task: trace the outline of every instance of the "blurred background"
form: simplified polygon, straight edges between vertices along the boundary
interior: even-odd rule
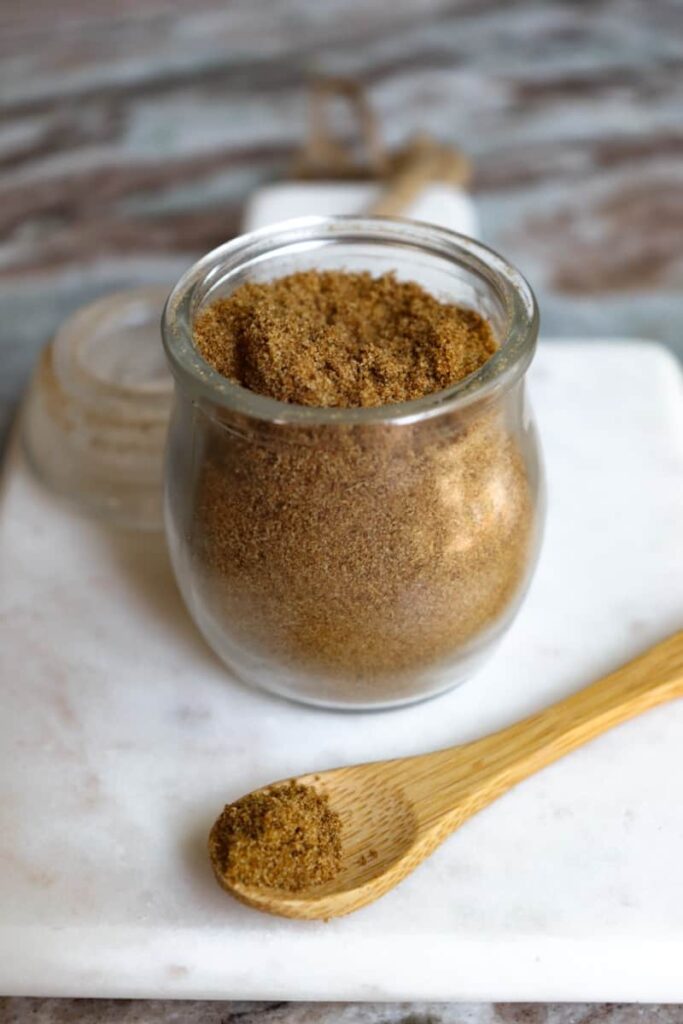
[[[108,4],[86,0],[1,0],[0,19],[0,429],[5,427],[40,346],[73,309],[102,293],[139,283],[171,283],[195,257],[238,232],[244,201],[260,184],[289,176],[306,134],[311,80],[318,75],[344,75],[360,83],[373,105],[386,146],[397,147],[420,129],[465,149],[474,163],[473,191],[483,239],[523,269],[540,297],[543,336],[652,337],[683,353],[683,4],[677,0],[505,0],[112,0]]]

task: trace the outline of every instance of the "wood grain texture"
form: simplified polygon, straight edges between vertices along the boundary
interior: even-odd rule
[[[343,845],[341,871],[327,883],[296,893],[260,888],[226,878],[211,846],[214,871],[219,884],[238,900],[263,912],[290,918],[325,920],[353,912],[378,899],[398,884],[465,821],[526,778],[612,728],[664,702],[683,696],[683,631],[678,632],[609,675],[543,711],[481,740],[423,755],[349,766],[295,779],[323,794],[341,821]]]
[[[545,334],[653,336],[679,347],[683,304],[683,122],[683,7],[679,0],[516,0],[505,4],[484,0],[325,0],[231,0],[198,0],[190,6],[177,0],[68,0],[56,9],[46,0],[0,3],[0,310],[0,425],[16,397],[38,348],[72,309],[96,295],[131,284],[170,283],[192,259],[237,231],[244,197],[260,182],[285,175],[305,132],[308,83],[313,72],[355,75],[368,89],[390,144],[398,144],[419,127],[466,148],[475,163],[474,187],[485,239],[526,271],[539,295]]]

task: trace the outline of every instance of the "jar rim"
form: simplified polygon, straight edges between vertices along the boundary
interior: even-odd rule
[[[209,252],[185,272],[167,298],[162,317],[162,335],[169,366],[179,381],[192,384],[197,396],[252,418],[280,423],[318,424],[337,423],[409,422],[453,411],[507,387],[521,377],[533,359],[538,333],[538,307],[531,287],[520,272],[496,252],[478,241],[444,228],[403,218],[342,215],[338,216],[310,216],[282,221],[237,237]],[[322,407],[293,404],[258,394],[226,378],[205,361],[194,344],[192,325],[199,290],[248,264],[254,264],[275,254],[310,250],[337,242],[357,242],[390,244],[427,253],[459,265],[483,279],[496,290],[504,308],[505,326],[498,350],[479,369],[445,389],[410,401],[369,407]]]

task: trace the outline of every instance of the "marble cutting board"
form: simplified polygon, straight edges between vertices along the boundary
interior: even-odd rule
[[[535,777],[470,821],[395,892],[355,915],[326,924],[268,919],[233,902],[214,885],[204,851],[206,833],[221,804],[268,780],[351,761],[408,754],[473,738],[542,707],[594,678],[683,624],[683,428],[679,370],[671,358],[654,344],[593,342],[542,345],[530,378],[548,466],[550,512],[543,557],[524,609],[493,659],[468,686],[430,703],[381,714],[345,714],[306,709],[245,689],[226,674],[195,632],[176,593],[161,537],[129,535],[78,517],[30,478],[16,445],[8,454],[0,506],[0,989],[4,994],[346,1000],[683,1000],[683,702],[663,707],[610,733]]]

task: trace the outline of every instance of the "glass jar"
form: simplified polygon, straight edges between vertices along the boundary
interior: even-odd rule
[[[158,286],[150,286],[107,295],[79,309],[66,320],[43,352],[28,390],[21,420],[22,439],[29,463],[42,481],[82,511],[123,527],[146,530],[162,530],[162,480],[165,443],[174,387],[159,344],[159,320],[168,289]]]
[[[293,699],[328,707],[366,709],[400,705],[435,695],[465,680],[500,639],[519,607],[537,558],[543,517],[543,485],[537,437],[523,381],[535,349],[539,319],[532,291],[518,272],[494,252],[465,237],[421,223],[381,218],[316,217],[287,222],[240,237],[206,255],[183,276],[169,298],[163,320],[164,345],[177,386],[166,463],[166,528],[176,576],[190,613],[212,648],[242,680]],[[193,323],[199,312],[246,281],[262,281],[309,269],[388,272],[422,285],[439,298],[475,309],[489,321],[501,347],[477,372],[442,392],[404,403],[370,408],[313,408],[284,403],[252,392],[224,378],[203,360],[193,344]]]

